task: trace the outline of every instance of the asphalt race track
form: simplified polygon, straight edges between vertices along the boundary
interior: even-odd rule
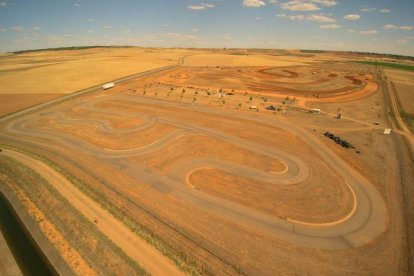
[[[129,176],[137,178],[162,192],[172,194],[178,199],[206,211],[288,242],[307,247],[331,250],[335,250],[359,247],[369,243],[386,230],[388,219],[385,203],[373,184],[352,168],[309,132],[282,119],[275,118],[269,119],[255,116],[250,113],[227,111],[183,103],[154,99],[133,95],[113,94],[74,100],[76,106],[95,113],[103,113],[138,117],[143,121],[137,126],[120,129],[115,128],[107,121],[95,118],[71,118],[66,115],[66,110],[48,112],[48,110],[21,116],[8,121],[5,130],[0,135],[9,139],[14,138],[40,147],[45,145],[35,140],[52,140],[72,149],[94,157],[101,162],[105,162]],[[150,114],[131,112],[99,107],[99,102],[124,101],[136,105],[150,105],[202,113],[206,115],[219,115],[227,118],[248,120],[284,130],[296,135],[340,175],[353,195],[353,207],[350,213],[337,220],[324,223],[314,223],[274,217],[231,201],[210,195],[194,188],[189,179],[190,174],[205,167],[218,169],[234,175],[265,182],[271,185],[290,185],[302,182],[309,177],[309,167],[300,157],[276,148],[263,145],[203,126],[190,124],[181,120]],[[153,170],[138,167],[130,161],[128,157],[160,154],[166,146],[188,135],[209,136],[249,151],[254,152],[279,160],[285,168],[278,171],[267,172],[241,164],[212,157],[188,159],[173,166],[169,171],[167,176],[159,175]],[[101,133],[138,133],[158,124],[170,126],[176,129],[150,143],[136,148],[112,149],[101,147],[64,132],[28,127],[29,123],[46,117],[63,125],[80,124],[94,125]]]

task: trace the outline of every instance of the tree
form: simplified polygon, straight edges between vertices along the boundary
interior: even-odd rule
[[[253,97],[251,95],[249,98],[249,101],[252,101]]]

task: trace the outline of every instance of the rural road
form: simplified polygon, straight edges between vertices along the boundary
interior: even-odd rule
[[[63,176],[43,162],[18,152],[6,149],[3,149],[3,154],[13,159],[37,172],[46,180],[84,216],[92,221],[96,218],[98,218],[97,228],[126,253],[131,259],[135,261],[149,273],[153,275],[185,275],[179,270],[174,263],[152,246],[140,238],[122,223],[92,199],[87,196]]]
[[[0,123],[7,121],[11,119],[15,118],[49,107],[69,100],[74,99],[82,95],[93,92],[102,90],[103,83],[98,85],[77,91],[73,93],[42,103],[8,115],[0,117]],[[182,64],[185,57],[179,59],[177,64],[161,67],[127,76],[116,80],[108,81],[109,82],[113,82],[116,84],[120,84],[131,81],[136,78],[145,76],[171,69],[178,66],[180,64]]]
[[[99,113],[112,113],[120,111],[95,107],[97,103],[105,101],[124,101],[128,103],[156,106],[160,108],[169,107],[202,113],[206,115],[217,115],[235,119],[241,119],[282,129],[298,136],[341,176],[353,196],[353,208],[345,217],[326,223],[315,223],[271,216],[237,203],[209,195],[193,188],[187,180],[189,175],[198,169],[206,167],[219,168],[227,172],[244,177],[263,181],[273,185],[288,185],[301,182],[309,177],[309,166],[298,157],[281,150],[259,144],[212,129],[187,123],[178,119],[167,118],[156,114],[133,114],[144,117],[143,124],[133,130],[138,132],[150,127],[154,122],[174,126],[175,130],[141,147],[121,150],[100,148],[74,136],[60,132],[27,127],[27,123],[43,116],[56,120],[60,123],[90,123],[98,126],[106,132],[118,132],[104,121],[86,119],[82,121],[66,117],[64,113],[59,112],[20,118],[7,124],[6,130],[11,135],[21,137],[25,136],[52,139],[66,146],[96,157],[99,162],[105,162],[126,174],[142,181],[163,192],[171,194],[178,199],[191,204],[198,208],[263,232],[282,240],[303,246],[331,250],[335,250],[358,247],[369,243],[386,230],[388,219],[385,203],[373,184],[356,171],[330,150],[317,138],[307,131],[282,119],[269,119],[252,115],[175,102],[130,95],[109,95],[92,99],[86,103],[79,103],[83,108]],[[161,152],[165,146],[187,135],[205,135],[228,142],[238,147],[262,154],[278,160],[285,165],[285,169],[275,173],[266,172],[228,161],[214,158],[191,159],[174,165],[167,176],[160,176],[156,171],[135,166],[127,157],[137,155],[146,155]],[[133,116],[122,110],[124,116]]]

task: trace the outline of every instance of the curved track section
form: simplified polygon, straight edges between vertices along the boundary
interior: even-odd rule
[[[230,118],[247,120],[279,128],[303,138],[303,142],[313,149],[345,182],[353,197],[353,207],[349,214],[332,222],[324,223],[314,223],[274,217],[231,201],[213,196],[193,188],[188,180],[191,173],[203,168],[213,168],[246,178],[253,179],[276,185],[289,185],[302,182],[309,177],[309,166],[299,157],[285,151],[253,142],[202,126],[197,126],[175,119],[138,114],[144,118],[141,125],[122,131],[129,132],[139,132],[151,127],[154,122],[174,126],[175,130],[144,146],[121,150],[101,148],[68,134],[54,131],[27,127],[27,123],[40,117],[24,117],[9,123],[6,128],[8,134],[23,137],[35,137],[55,140],[64,145],[94,156],[100,160],[114,165],[127,175],[137,178],[159,190],[173,195],[178,199],[193,205],[198,208],[263,232],[276,238],[302,246],[331,250],[359,247],[369,243],[385,231],[388,219],[384,201],[372,183],[357,172],[331,151],[320,141],[306,130],[282,120],[251,117],[241,114],[223,110],[217,111],[209,108],[132,96],[114,95],[101,98],[93,98],[93,102],[83,102],[82,107],[92,112],[131,115],[137,116],[137,114],[97,107],[99,102],[120,100],[136,104],[152,104],[185,109],[206,114],[225,116]],[[145,168],[138,168],[127,157],[139,155],[160,154],[167,144],[174,143],[187,135],[206,135],[226,142],[249,151],[259,153],[278,160],[286,167],[280,171],[267,172],[229,161],[211,157],[191,158],[174,165],[166,175],[160,175],[156,172]],[[105,132],[119,133],[119,130],[111,128],[107,122],[96,119],[70,119],[62,112],[46,114],[64,124],[90,123],[95,125]]]

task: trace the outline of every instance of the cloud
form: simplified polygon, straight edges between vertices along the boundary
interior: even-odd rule
[[[278,0],[268,0],[268,3],[273,4],[278,3]]]
[[[381,9],[380,12],[383,13],[389,13],[390,11],[390,9]]]
[[[76,7],[80,7],[81,5],[78,3],[76,3],[72,6]]]
[[[383,26],[383,28],[388,30],[391,29],[398,29],[399,27],[395,25],[391,24],[387,24]]]
[[[96,20],[92,18],[89,18],[88,21],[90,22],[94,22]]]
[[[256,21],[261,21],[262,18],[258,16],[257,18],[256,16]]]
[[[0,32],[5,32],[6,30],[7,29],[1,28],[0,27]]]
[[[243,6],[246,7],[259,7],[264,6],[267,4],[263,1],[259,0],[244,0],[243,2]]]
[[[36,31],[40,30],[40,27],[36,26],[32,28],[34,29],[32,30]]]
[[[370,12],[375,10],[375,8],[370,8],[366,6],[365,6],[360,10],[363,12]]]
[[[291,0],[291,1],[284,3],[283,2],[280,6],[282,9],[294,11],[311,11],[320,10],[320,8],[315,4],[311,2],[306,1],[306,2],[299,0]]]
[[[354,14],[349,14],[345,16],[344,15],[344,19],[348,20],[353,21],[360,19],[360,15]]]
[[[346,30],[350,33],[355,33],[355,30],[351,29]]]
[[[367,35],[373,35],[378,34],[378,31],[376,30],[363,30],[365,31],[360,31],[360,34]]]
[[[204,10],[216,7],[214,5],[214,4],[205,3],[201,3],[197,5],[191,5],[187,6],[188,9],[196,11]]]
[[[408,30],[412,30],[413,28],[413,26],[399,26],[391,24],[387,24],[382,27],[387,30],[395,29]]]
[[[289,16],[283,13],[281,14],[277,14],[276,16],[280,18],[285,18],[293,21],[298,20],[296,21],[301,21],[306,19],[305,15],[289,15]]]
[[[6,7],[7,5],[7,3],[5,2],[0,2],[0,7]]]
[[[198,28],[194,28],[190,31],[195,32],[199,32],[199,29]]]
[[[310,0],[313,2],[319,4],[323,6],[329,6],[327,7],[335,6],[337,5],[337,1],[333,0]]]
[[[279,6],[283,9],[295,11],[311,11],[320,10],[319,6],[323,6],[330,7],[337,5],[337,1],[335,0],[291,0],[282,4]]]
[[[337,21],[335,19],[322,14],[313,14],[306,16],[301,14],[295,15],[287,15],[283,13],[281,14],[277,14],[276,16],[280,18],[283,18],[288,19],[293,21],[295,20],[299,21],[306,20],[315,22],[328,23],[332,23]]]
[[[330,17],[326,16],[322,14],[313,14],[306,17],[306,19],[310,21],[325,23],[329,23],[336,22],[336,20]]]
[[[105,29],[111,29],[111,26],[107,25],[102,27]]]
[[[341,25],[333,24],[329,24],[327,25],[322,25],[321,24],[320,29],[338,29],[343,27]]]

